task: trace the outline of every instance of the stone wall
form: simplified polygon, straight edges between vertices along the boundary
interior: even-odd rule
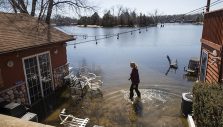
[[[64,65],[53,69],[54,82],[55,90],[63,86],[64,82],[64,77],[68,75],[69,73],[69,64],[66,64]]]
[[[28,101],[28,96],[26,88],[26,86],[25,82],[20,82],[22,83],[17,84],[14,86],[10,88],[6,89],[2,91],[0,91],[0,102],[3,101],[15,102],[23,104],[29,104]],[[64,82],[64,77],[69,74],[69,64],[66,64],[64,65],[53,69],[54,82],[55,90],[63,86]]]
[[[15,102],[23,104],[28,104],[27,92],[26,89],[25,82],[23,82],[21,83],[16,85],[8,89],[4,90],[0,92],[0,101],[4,101]]]

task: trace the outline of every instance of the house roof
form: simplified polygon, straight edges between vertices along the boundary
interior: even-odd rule
[[[21,14],[4,13],[0,12],[0,54],[16,51],[19,51],[24,49],[42,46],[50,44],[69,41],[74,40],[74,38],[73,37],[62,32],[57,29],[50,26],[43,22],[38,21],[37,18],[32,17],[27,14]]]

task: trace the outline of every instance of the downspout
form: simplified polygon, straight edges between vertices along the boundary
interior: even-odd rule
[[[220,61],[221,65],[220,63],[219,76],[219,78],[218,81],[220,85],[222,82],[222,75],[223,71],[222,71],[223,57],[222,58],[223,54],[222,51],[223,45],[220,50],[221,63]]]

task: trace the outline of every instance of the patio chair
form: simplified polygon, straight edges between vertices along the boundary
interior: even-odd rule
[[[91,80],[90,80],[87,82],[89,87],[88,91],[89,91],[92,97],[95,97],[99,95],[101,98],[103,95],[101,89],[101,87],[103,83],[102,81],[96,78]]]
[[[79,70],[78,77],[73,75],[73,72],[71,72],[70,76],[68,76],[64,77],[70,79],[70,86],[69,84],[71,91],[71,97],[76,100],[82,99],[78,96],[76,95],[81,95],[82,98],[85,92],[86,94],[86,89],[93,95],[92,93],[94,93],[102,95],[101,89],[100,89],[103,83],[100,79],[102,77],[97,75],[93,73],[90,73],[86,67],[81,67]]]
[[[73,115],[69,114],[68,116],[65,112],[66,109],[64,108],[61,112],[59,116],[59,117],[61,121],[61,122],[60,124],[65,126],[68,127],[85,127],[87,124],[89,120],[90,119],[86,118],[85,119],[74,117]]]
[[[84,87],[87,85],[85,81],[81,78],[77,78],[74,74],[73,76],[73,73],[70,73],[68,76],[64,77],[66,83],[69,87],[70,88],[70,92],[72,99],[77,100],[74,102],[78,103],[78,101],[82,100],[83,97],[85,93]]]
[[[91,72],[90,71],[87,67],[83,67],[79,68],[79,69],[78,73],[80,78],[83,77],[89,78],[88,79],[88,80],[92,80],[101,76],[98,76],[95,74]]]
[[[80,67],[78,71],[78,74],[81,76],[87,76],[88,75],[90,71],[89,70],[86,66],[82,66],[84,67]]]

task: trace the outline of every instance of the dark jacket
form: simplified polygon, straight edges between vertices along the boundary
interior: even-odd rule
[[[132,83],[136,83],[136,84],[140,83],[139,74],[138,73],[138,69],[134,68],[133,67],[131,74],[130,73],[130,78],[132,82]]]

